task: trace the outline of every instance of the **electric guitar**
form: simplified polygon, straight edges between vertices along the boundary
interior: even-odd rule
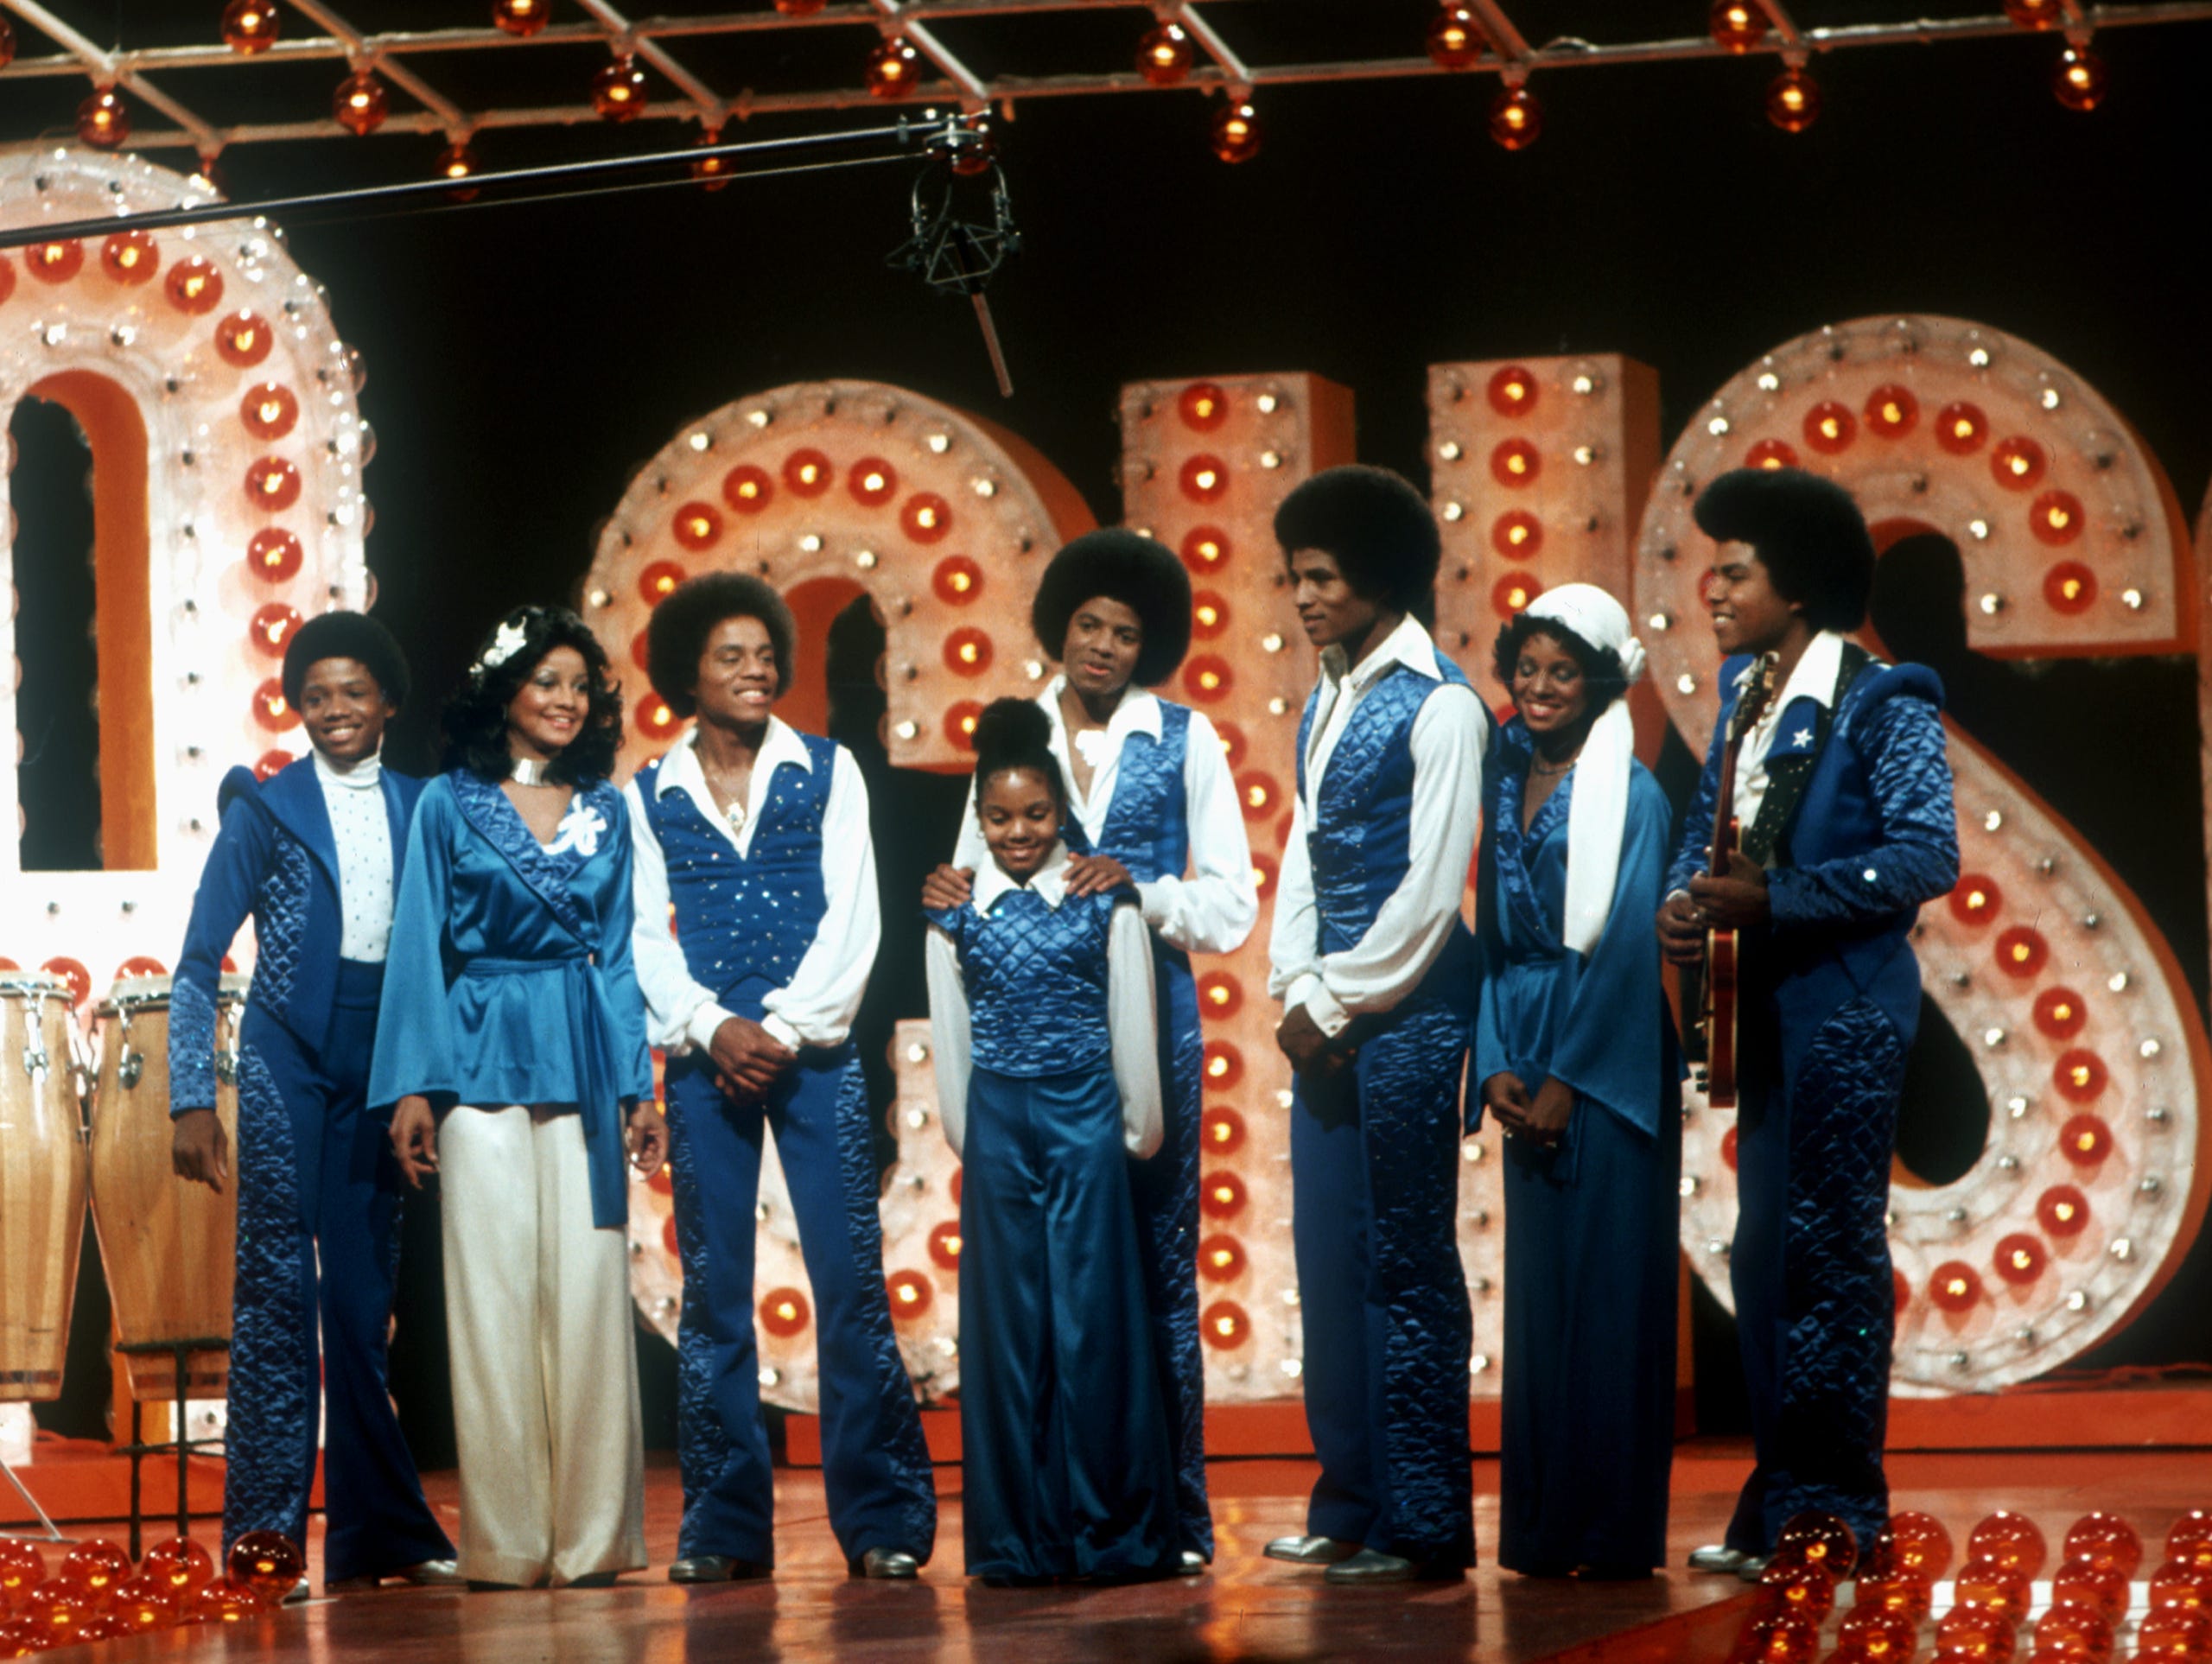
[[[1703,963],[1680,968],[1680,988],[1684,1050],[1694,1066],[1694,1077],[1713,1108],[1736,1108],[1741,939],[1735,929],[1707,930]],[[1734,809],[1737,765],[1743,741],[1772,696],[1776,656],[1770,652],[1756,661],[1732,713],[1719,767],[1709,875],[1726,876],[1731,854],[1740,847],[1740,828]]]

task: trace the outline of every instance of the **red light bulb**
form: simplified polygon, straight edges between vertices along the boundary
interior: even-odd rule
[[[1807,130],[1818,117],[1821,105],[1821,96],[1816,83],[1802,68],[1789,67],[1770,83],[1765,96],[1765,110],[1770,123],[1785,132],[1795,134]]]
[[[333,118],[356,136],[365,136],[381,125],[388,115],[388,96],[381,81],[372,70],[363,68],[346,77],[333,92]]]

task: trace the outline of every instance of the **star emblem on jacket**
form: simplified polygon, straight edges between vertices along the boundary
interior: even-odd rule
[[[1802,748],[1809,747],[1813,740],[1813,731],[1809,728],[1802,728],[1793,733],[1791,741],[1793,746]]]

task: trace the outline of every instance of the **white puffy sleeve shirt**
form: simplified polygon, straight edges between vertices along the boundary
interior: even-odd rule
[[[826,906],[814,939],[788,983],[764,997],[764,1028],[787,1048],[836,1046],[845,1041],[867,989],[880,936],[880,915],[865,783],[851,754],[840,746],[834,753],[833,772],[824,812],[820,861]],[[653,1043],[674,1052],[709,1046],[715,1030],[733,1014],[718,1004],[717,992],[696,981],[671,927],[671,892],[664,857],[645,811],[638,778],[624,787],[634,832],[636,919],[634,956]],[[677,739],[665,755],[655,784],[660,796],[688,791],[702,818],[742,855],[747,854],[778,766],[787,762],[811,772],[814,760],[795,730],[772,716],[749,782],[745,823],[734,829],[715,805],[695,752],[696,727]]]
[[[1433,678],[1441,676],[1441,657],[1421,624],[1410,617],[1349,673],[1339,648],[1323,653],[1321,695],[1306,758],[1306,791],[1296,803],[1279,876],[1270,950],[1269,993],[1289,1007],[1303,1005],[1323,1033],[1334,1037],[1358,1015],[1388,1011],[1414,991],[1442,950],[1459,915],[1477,839],[1488,728],[1472,689],[1450,683],[1427,697],[1414,722],[1409,740],[1415,769],[1410,810],[1408,870],[1358,943],[1337,953],[1323,953],[1306,839],[1329,761],[1357,705],[1394,665],[1402,664]]]
[[[1191,712],[1183,772],[1190,852],[1187,872],[1137,884],[1140,909],[1144,924],[1170,945],[1190,953],[1230,953],[1243,945],[1258,918],[1258,898],[1243,813],[1218,734],[1202,712]],[[1097,847],[1110,810],[1124,744],[1132,734],[1147,734],[1157,743],[1164,732],[1160,700],[1149,691],[1132,688],[1122,696],[1099,742],[1088,795],[1077,790],[1071,739],[1059,703],[1065,677],[1056,675],[1037,699],[1051,724],[1051,746],[1060,767],[1071,810],[1094,848]],[[970,791],[952,864],[980,873],[989,864]]]

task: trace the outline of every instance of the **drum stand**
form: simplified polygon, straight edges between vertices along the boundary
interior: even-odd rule
[[[230,1340],[224,1338],[194,1338],[191,1339],[116,1344],[116,1352],[135,1356],[168,1354],[173,1360],[175,1439],[149,1445],[143,1440],[142,1407],[134,1396],[131,1410],[131,1441],[118,1450],[130,1458],[129,1552],[134,1562],[141,1557],[143,1517],[141,1464],[146,1457],[165,1455],[173,1451],[176,1458],[176,1535],[181,1538],[189,1535],[188,1481],[188,1458],[194,1447],[222,1445],[222,1438],[193,1439],[187,1437],[186,1407],[190,1357],[196,1354],[230,1351]]]
[[[36,1499],[16,1475],[12,1466],[0,1463],[0,1471],[4,1471],[13,1489],[30,1508],[44,1528],[43,1533],[35,1536],[0,1531],[0,1541],[20,1541],[61,1544],[76,1540],[63,1536]]]

